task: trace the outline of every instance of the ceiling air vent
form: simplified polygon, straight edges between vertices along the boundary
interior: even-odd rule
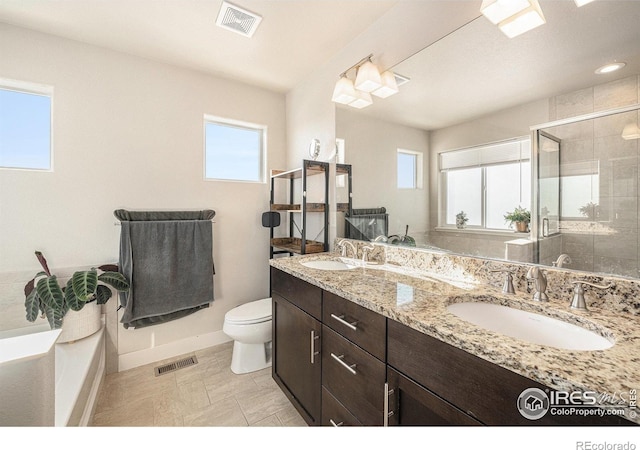
[[[216,21],[216,25],[247,37],[251,37],[255,32],[262,19],[262,17],[244,9],[227,2],[223,1]]]

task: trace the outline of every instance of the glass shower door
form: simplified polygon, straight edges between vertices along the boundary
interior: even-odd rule
[[[537,248],[537,262],[541,264],[550,265],[555,259],[554,247],[558,244],[559,237],[560,199],[560,161],[561,139],[543,131],[537,131],[537,180],[538,186],[536,234]]]

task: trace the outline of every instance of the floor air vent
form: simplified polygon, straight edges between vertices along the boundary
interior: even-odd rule
[[[251,37],[255,32],[263,17],[227,2],[223,1],[216,21],[216,25],[247,37]]]
[[[164,365],[155,368],[155,377],[162,375],[193,365],[198,363],[196,356],[191,356],[186,358]]]

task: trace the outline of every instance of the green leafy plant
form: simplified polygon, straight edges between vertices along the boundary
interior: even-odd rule
[[[64,317],[69,310],[78,311],[82,309],[85,304],[95,301],[99,304],[105,304],[112,295],[111,287],[118,291],[129,291],[129,283],[125,277],[119,273],[117,265],[105,265],[85,271],[76,271],[63,288],[59,283],[57,277],[50,272],[46,259],[41,252],[35,251],[36,256],[44,271],[39,272],[24,287],[26,316],[28,321],[33,322],[40,316],[47,318],[52,329],[61,328]]]
[[[518,206],[512,211],[504,215],[505,222],[507,222],[511,225],[518,222],[526,223],[528,224],[531,220],[531,213],[525,208]]]
[[[464,227],[468,221],[469,219],[467,215],[464,211],[460,211],[460,212],[456,214],[456,225],[460,228]]]
[[[388,237],[388,243],[395,245],[411,246],[415,248],[416,244],[415,239],[408,235],[408,230],[409,226],[406,224],[405,234],[404,236],[394,235]]]
[[[594,219],[598,217],[599,215],[599,205],[595,203],[591,202],[590,202],[585,205],[579,208],[579,210],[581,214],[589,219]]]

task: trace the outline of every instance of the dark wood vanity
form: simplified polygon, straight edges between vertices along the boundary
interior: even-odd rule
[[[465,425],[634,425],[623,418],[615,416],[589,417],[547,415],[537,420],[530,420],[520,415],[516,403],[519,396],[526,388],[538,388],[546,392],[551,391],[548,387],[441,341],[272,267],[271,272],[273,307],[273,377],[309,425],[341,426],[354,425],[416,425],[420,426]]]

